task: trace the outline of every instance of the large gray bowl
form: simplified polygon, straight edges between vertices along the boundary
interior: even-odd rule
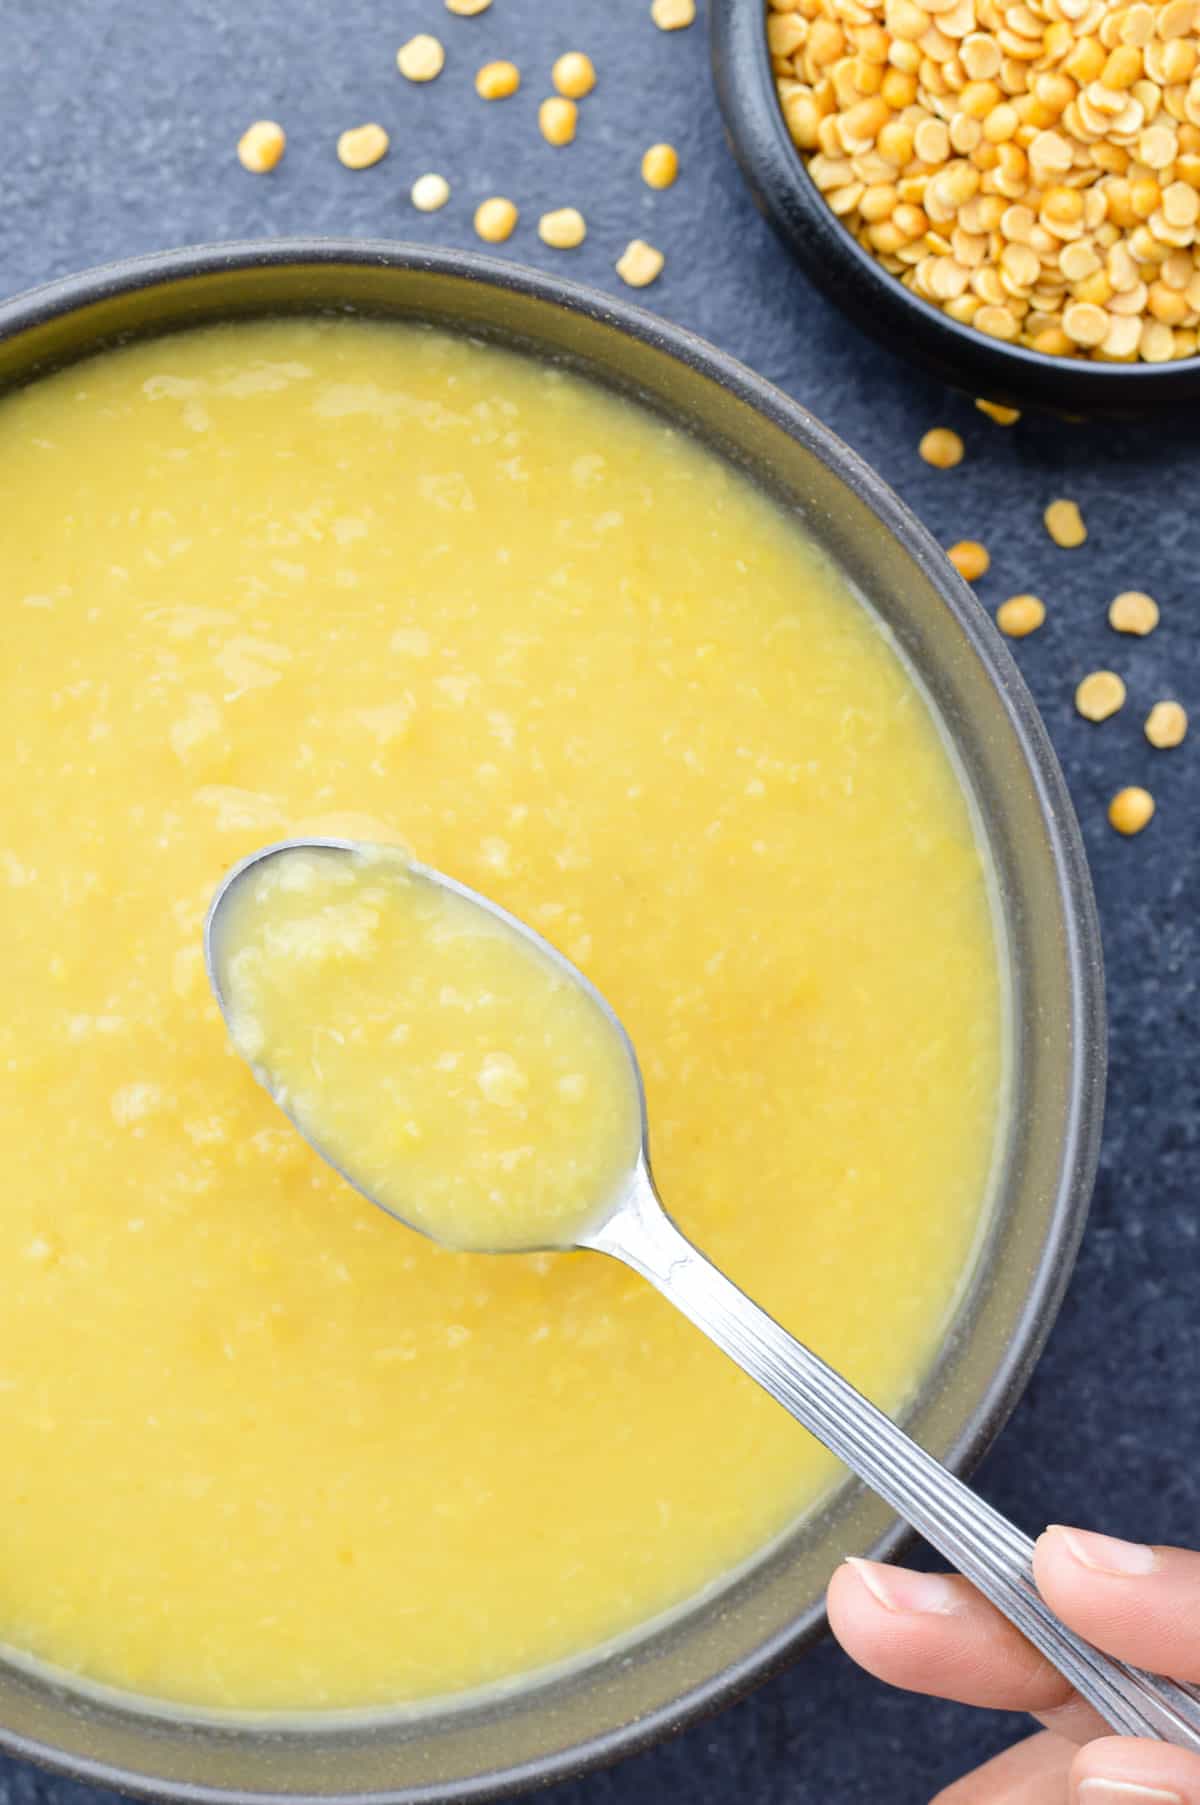
[[[1105,1067],[1102,970],[1094,903],[1077,826],[1061,773],[1026,688],[986,616],[927,532],[856,456],[798,405],[710,346],[642,311],[591,291],[494,261],[385,243],[288,241],[187,250],[123,263],[57,283],[0,307],[0,391],[115,342],[218,319],[318,311],[425,320],[565,362],[677,422],[755,479],[798,516],[874,606],[923,680],[973,791],[995,869],[1012,965],[1014,1080],[1002,1177],[992,1220],[959,1312],[908,1424],[923,1443],[961,1472],[981,1455],[1017,1400],[1058,1310],[1082,1229],[1098,1150]],[[94,1782],[163,1797],[200,1800],[463,1800],[518,1790],[630,1752],[739,1694],[823,1631],[823,1582],[844,1551],[894,1552],[904,1534],[887,1509],[854,1484],[719,1592],[569,1675],[425,1717],[295,1728],[196,1721],[59,1687],[12,1664],[0,1664],[0,1745]]]

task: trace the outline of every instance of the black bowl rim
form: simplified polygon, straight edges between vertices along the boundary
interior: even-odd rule
[[[733,153],[762,211],[826,298],[886,347],[921,364],[949,384],[975,397],[1074,414],[1131,414],[1162,409],[1200,396],[1200,354],[1165,364],[1109,364],[1053,356],[991,338],[955,320],[906,287],[863,248],[828,207],[788,133],[777,96],[766,38],[767,0],[710,0],[710,43],[717,94]]]
[[[1100,926],[1085,849],[1065,779],[1031,694],[994,626],[928,530],[870,466],[799,403],[707,340],[634,304],[586,285],[473,252],[443,251],[398,241],[338,239],[312,236],[190,246],[123,259],[53,281],[0,303],[0,343],[90,304],[196,277],[245,269],[342,265],[388,267],[462,279],[516,294],[616,329],[712,380],[804,446],[878,516],[938,592],[995,687],[1026,762],[1057,876],[1073,1003],[1072,1054],[1060,1180],[1051,1225],[1001,1362],[944,1461],[951,1471],[966,1475],[986,1453],[1021,1396],[1060,1309],[1084,1229],[1100,1151],[1107,1063],[1106,1011]],[[827,1615],[818,1601],[791,1625],[667,1706],[582,1744],[494,1773],[431,1788],[311,1795],[149,1780],[103,1761],[73,1756],[0,1725],[0,1750],[79,1780],[145,1797],[206,1805],[435,1805],[504,1797],[586,1772],[648,1747],[733,1702],[770,1677],[825,1631]],[[913,1540],[913,1531],[897,1521],[871,1552],[879,1559],[892,1558]]]

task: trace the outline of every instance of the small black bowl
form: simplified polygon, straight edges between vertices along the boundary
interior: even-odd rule
[[[1165,364],[1109,364],[1047,355],[994,339],[956,321],[903,285],[863,248],[829,208],[790,137],[780,108],[767,44],[765,0],[710,0],[711,51],[717,92],[732,149],[759,206],[818,287],[836,305],[884,345],[911,358],[950,385],[969,394],[1018,407],[1042,408],[1070,416],[1162,413],[1200,400],[1200,356]]]

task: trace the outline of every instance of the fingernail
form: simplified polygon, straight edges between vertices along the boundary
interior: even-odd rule
[[[1056,1524],[1052,1529],[1062,1538],[1074,1559],[1089,1570],[1110,1575],[1137,1576],[1149,1574],[1158,1567],[1158,1555],[1152,1547]]]
[[[1152,1788],[1133,1783],[1091,1777],[1079,1785],[1077,1795],[1078,1805],[1185,1805],[1184,1799],[1174,1791]]]
[[[961,1600],[959,1590],[949,1576],[923,1573],[899,1567],[893,1567],[849,1556],[846,1563],[852,1567],[866,1588],[881,1606],[892,1612],[948,1615],[960,1610]]]

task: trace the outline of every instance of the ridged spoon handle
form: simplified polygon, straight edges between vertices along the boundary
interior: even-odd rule
[[[642,1275],[962,1573],[1025,1635],[1117,1733],[1159,1739],[1200,1753],[1200,1693],[1112,1659],[1076,1635],[1049,1610],[1033,1583],[1031,1540],[948,1471],[830,1367],[757,1306],[696,1249],[665,1214],[646,1169],[641,1166],[621,1206],[583,1244],[617,1258]]]

